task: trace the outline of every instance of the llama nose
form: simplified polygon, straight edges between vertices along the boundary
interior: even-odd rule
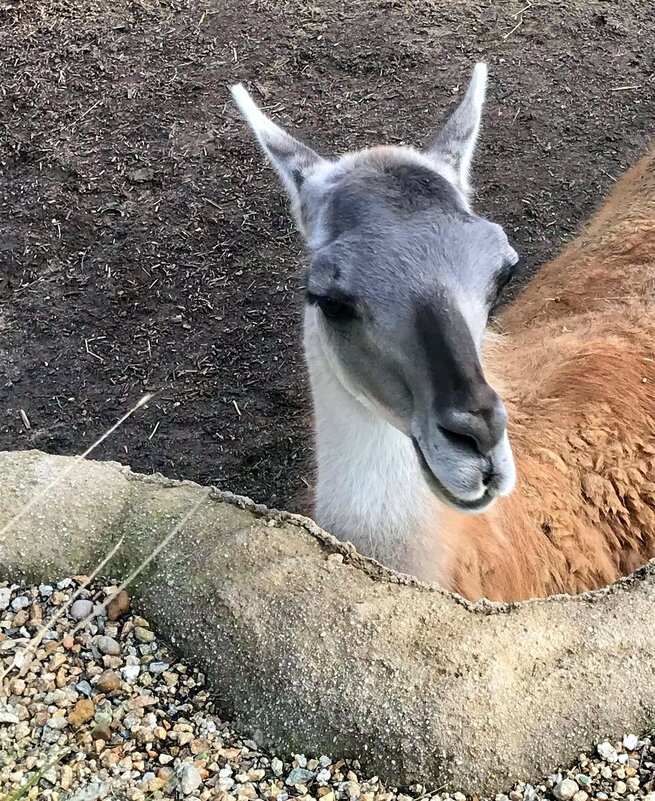
[[[507,422],[507,415],[504,405],[499,397],[494,392],[490,390],[488,401],[468,410],[451,407],[438,411],[438,424],[441,432],[451,443],[468,449],[472,449],[485,456],[498,444],[505,434]]]

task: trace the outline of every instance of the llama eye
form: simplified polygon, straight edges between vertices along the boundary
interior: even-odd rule
[[[352,305],[341,301],[336,300],[327,296],[316,296],[309,293],[307,295],[308,302],[317,305],[325,317],[331,320],[337,320],[342,321],[352,319],[355,315],[355,311]]]
[[[505,287],[508,285],[514,276],[516,271],[514,265],[507,265],[496,275],[494,284],[495,292],[495,299],[497,300]]]

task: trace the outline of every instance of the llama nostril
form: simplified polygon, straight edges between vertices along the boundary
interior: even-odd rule
[[[452,444],[477,452],[478,450],[478,444],[473,434],[464,433],[463,431],[456,431],[446,427],[439,425],[438,429],[443,436]]]
[[[439,432],[452,444],[477,454],[486,455],[494,448],[503,437],[506,427],[506,413],[500,401],[493,407],[484,409],[474,412],[464,412],[453,410],[442,411],[440,416]]]

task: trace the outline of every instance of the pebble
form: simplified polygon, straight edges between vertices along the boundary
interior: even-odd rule
[[[10,588],[4,587],[6,588],[0,588],[0,611],[4,611],[9,607],[11,600],[11,596],[12,594]]]
[[[75,685],[77,690],[84,695],[88,697],[92,696],[92,689],[89,683],[85,680],[84,680]]]
[[[134,628],[134,632],[136,639],[143,643],[148,643],[152,642],[155,638],[154,632],[149,629],[142,626],[137,626]]]
[[[112,637],[104,635],[98,635],[92,640],[100,652],[107,655],[120,655],[121,649],[120,644]]]
[[[603,760],[612,764],[618,761],[618,754],[616,750],[609,741],[604,741],[597,746],[597,752]]]
[[[301,767],[293,769],[288,776],[285,783],[289,786],[292,786],[300,784],[304,784],[314,778],[314,772]]]
[[[8,708],[6,706],[4,709],[0,707],[0,724],[18,724],[20,721],[18,716]]]
[[[202,783],[202,778],[197,768],[193,764],[187,763],[183,763],[180,767],[177,773],[178,786],[180,791],[183,795],[189,795],[199,788]]]
[[[71,725],[75,727],[78,727],[90,721],[94,717],[95,711],[95,705],[91,699],[80,699],[75,705],[68,716],[68,720]]]
[[[624,748],[628,751],[634,751],[638,748],[639,740],[637,736],[633,734],[626,734],[623,739],[623,744]]]
[[[121,672],[124,678],[128,682],[132,682],[136,681],[140,674],[140,665],[127,665],[121,668]]]
[[[17,596],[11,603],[11,608],[16,612],[21,610],[27,607],[31,604],[31,600],[26,596]]]
[[[111,739],[111,728],[107,725],[99,725],[94,728],[91,733],[91,737],[95,740],[103,740],[108,743]]]
[[[119,674],[113,670],[106,670],[101,674],[96,683],[96,687],[105,694],[113,692],[121,688],[121,680]]]
[[[577,783],[571,779],[563,779],[554,787],[553,791],[554,797],[560,801],[570,801],[575,795],[579,791],[579,787]]]
[[[59,731],[65,728],[69,724],[66,718],[62,716],[53,716],[47,720],[45,725],[49,728],[53,730]]]
[[[128,594],[125,590],[121,590],[109,603],[107,606],[107,615],[109,621],[116,621],[129,611],[130,601]]]
[[[92,614],[94,607],[93,603],[90,600],[79,598],[70,606],[70,615],[73,620],[79,621],[83,620]]]

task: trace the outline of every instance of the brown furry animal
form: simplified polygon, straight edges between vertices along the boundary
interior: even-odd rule
[[[517,489],[478,518],[448,510],[453,563],[450,587],[465,596],[511,601],[563,592],[574,593],[607,585],[655,557],[655,147],[624,175],[586,229],[553,261],[544,267],[499,319],[504,338],[490,348],[485,365],[492,382],[504,387],[509,413],[509,428],[517,465]]]

